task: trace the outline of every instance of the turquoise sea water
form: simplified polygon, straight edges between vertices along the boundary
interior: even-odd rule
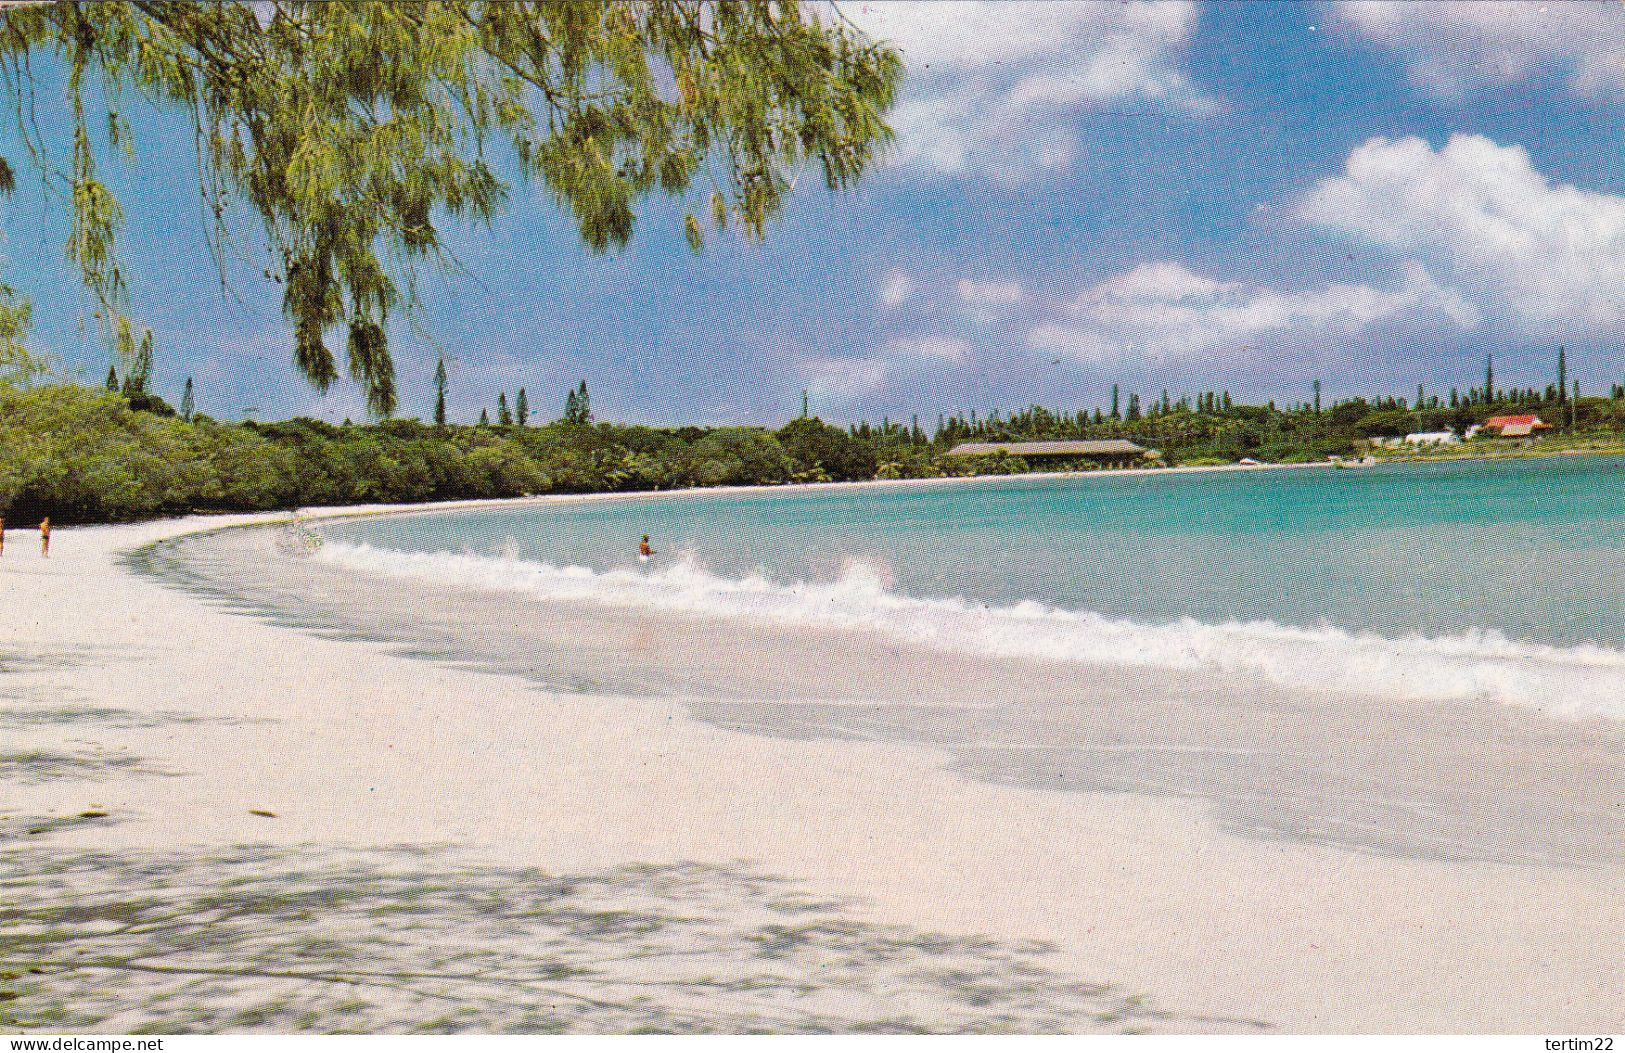
[[[1368,469],[1010,478],[953,485],[726,492],[448,512],[332,524],[323,558],[365,571],[528,593],[538,601],[583,601],[656,612],[863,631],[941,650],[1129,667],[1243,674],[1289,687],[1418,699],[1478,698],[1593,716],[1625,715],[1625,461],[1609,457],[1385,465]],[[638,538],[649,533],[659,554],[645,565],[636,560]]]
[[[832,582],[861,567],[898,593],[1005,606],[1027,601],[1151,622],[1250,620],[1398,634],[1450,635],[1477,628],[1544,645],[1625,644],[1625,460],[1578,457],[1380,466],[1356,471],[1305,470],[1090,478],[1023,477],[937,487],[793,489],[446,513],[336,524],[323,529],[334,540],[411,552],[470,552],[563,566],[653,573],[683,561],[723,578],[759,575],[781,584]],[[637,540],[649,533],[660,556],[644,568],[635,559]]]
[[[179,583],[306,628],[394,644],[413,656],[525,676],[547,689],[602,696],[608,720],[623,697],[676,699],[696,719],[760,735],[896,741],[938,750],[968,776],[1043,790],[1139,793],[1205,802],[1222,827],[1245,836],[1291,836],[1362,851],[1521,863],[1618,866],[1625,855],[1625,460],[1557,457],[1543,460],[1395,465],[1368,469],[1008,478],[939,485],[803,488],[523,504],[324,522],[314,559],[284,531],[238,531],[161,546],[150,565]],[[641,564],[636,543],[647,532],[659,555]]]

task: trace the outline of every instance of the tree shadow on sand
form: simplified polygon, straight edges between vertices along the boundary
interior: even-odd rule
[[[44,749],[32,749],[15,752],[0,752],[0,780],[11,781],[26,785],[61,779],[101,779],[132,775],[159,775],[168,773],[148,765],[139,758],[98,749],[73,753]]]
[[[629,867],[563,876],[527,870],[458,866],[436,852],[402,849],[363,854],[243,849],[210,855],[70,853],[39,845],[0,853],[0,1031],[190,1032],[1019,1032],[1256,1031],[1257,1022],[1175,1015],[1110,986],[1077,981],[1047,964],[1052,947],[937,934],[855,920],[849,904],[806,897],[788,882],[744,869],[689,864]]]
[[[29,704],[12,706],[0,705],[0,728],[73,728],[81,726],[92,726],[119,729],[138,729],[180,724],[221,724],[238,725],[271,723],[271,718],[204,716],[173,710],[138,711],[125,708],[88,704],[50,706],[37,704],[32,696],[0,693],[0,702],[24,702]]]

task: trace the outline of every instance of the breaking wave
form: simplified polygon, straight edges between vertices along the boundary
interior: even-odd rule
[[[995,607],[960,598],[918,598],[894,592],[881,569],[855,562],[835,581],[779,583],[762,576],[734,578],[713,574],[689,559],[655,569],[597,571],[501,556],[407,551],[330,541],[315,558],[369,574],[524,595],[541,601],[572,602],[785,626],[869,631],[917,646],[951,652],[1262,679],[1292,690],[1372,696],[1407,702],[1482,701],[1525,706],[1553,716],[1625,719],[1625,651],[1593,644],[1562,647],[1521,642],[1489,629],[1446,636],[1392,638],[1329,627],[1300,628],[1266,621],[1207,623],[1188,618],[1160,625],[1028,602]]]

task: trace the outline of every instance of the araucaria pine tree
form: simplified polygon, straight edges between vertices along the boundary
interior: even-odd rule
[[[180,416],[190,423],[194,413],[194,387],[192,377],[187,377],[184,386],[180,407]]]
[[[518,391],[516,400],[515,413],[518,426],[523,427],[527,425],[529,410],[526,390],[522,386]]]
[[[437,426],[444,426],[446,422],[446,400],[447,376],[443,357],[438,360],[435,376],[436,398],[433,416],[434,422]]]
[[[1566,368],[1566,356],[1564,347],[1560,345],[1558,349],[1557,366],[1557,390],[1560,403],[1566,400],[1568,395],[1568,386]]]
[[[562,421],[567,424],[578,424],[578,399],[575,389],[570,389],[567,394]]]
[[[128,396],[144,394],[150,379],[153,362],[153,346],[152,335],[150,330],[143,335],[134,357],[134,362],[127,370],[123,384],[124,394]]]
[[[119,381],[116,372],[116,367],[110,365],[105,384],[107,392],[115,393],[119,391]]]
[[[480,412],[479,425],[481,427],[489,427],[489,418],[487,412],[483,407]]]
[[[586,380],[581,380],[576,395],[577,423],[584,425],[592,424],[594,418],[590,406],[590,399]]]
[[[512,426],[513,420],[505,392],[501,392],[498,397],[497,408],[499,425],[506,427]]]

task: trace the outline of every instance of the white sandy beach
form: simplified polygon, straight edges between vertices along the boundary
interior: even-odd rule
[[[547,694],[524,680],[393,655],[383,646],[323,637],[228,611],[120,568],[118,554],[155,540],[257,519],[244,516],[57,531],[51,560],[40,560],[34,534],[11,530],[0,566],[0,698],[7,755],[54,757],[50,778],[8,764],[0,825],[12,863],[82,851],[195,856],[252,844],[265,853],[364,853],[385,846],[442,846],[461,865],[576,873],[641,864],[700,863],[783,876],[808,895],[851,899],[862,922],[1003,941],[1052,940],[1060,949],[1049,965],[1081,980],[1113,985],[1178,1016],[1161,1029],[1180,1030],[1200,1016],[1229,1031],[1256,1019],[1284,1031],[1585,1033],[1625,1031],[1625,877],[1605,870],[1403,860],[1284,840],[1247,840],[1218,831],[1197,806],[1140,797],[1050,792],[989,785],[950,771],[937,751],[889,744],[781,740],[720,730],[691,719],[678,702]],[[141,1023],[142,1006],[133,1005],[108,1028]],[[54,823],[88,811],[109,813],[105,821]],[[84,719],[29,719],[29,715],[79,711]]]

